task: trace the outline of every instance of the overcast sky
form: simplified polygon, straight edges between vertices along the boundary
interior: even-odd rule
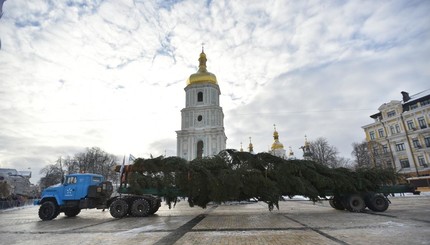
[[[228,148],[246,148],[251,136],[255,152],[267,151],[273,141],[273,124],[275,124],[286,149],[291,146],[296,156],[300,158],[305,134],[310,141],[322,136],[339,150],[341,156],[351,158],[352,142],[362,142],[365,136],[361,127],[372,122],[370,115],[376,113],[379,106],[392,100],[401,100],[401,90],[414,94],[430,88],[430,1],[397,0],[393,1],[219,1],[173,0],[167,1],[129,0],[107,0],[47,1],[7,0],[3,6],[3,15],[0,21],[0,167],[33,171],[32,183],[38,182],[41,168],[56,161],[61,156],[70,156],[94,146],[120,157],[130,154],[139,157],[165,155],[176,155],[176,131],[181,129],[181,110],[185,105],[185,88],[188,76],[197,71],[201,43],[205,43],[208,70],[216,75],[221,89],[221,104],[225,115],[224,122]]]

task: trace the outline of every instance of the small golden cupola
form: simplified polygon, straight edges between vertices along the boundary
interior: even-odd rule
[[[197,72],[191,75],[190,76],[187,81],[187,85],[189,85],[199,83],[203,83],[205,82],[210,83],[217,84],[217,80],[215,75],[207,71],[207,67],[206,64],[207,60],[206,55],[204,52],[204,48],[202,46],[202,51],[198,60],[199,60],[199,68]]]
[[[249,137],[249,141],[250,141],[248,148],[249,152],[251,153],[255,152],[253,150],[253,143],[252,145],[251,137]]]
[[[282,143],[280,143],[279,139],[279,135],[276,129],[276,125],[274,125],[274,134],[273,132],[274,141],[271,148],[272,150],[273,151],[277,149],[284,149],[284,147]]]

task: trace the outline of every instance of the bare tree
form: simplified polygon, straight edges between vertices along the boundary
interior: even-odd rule
[[[370,154],[369,153],[368,144],[366,141],[362,141],[364,142],[358,143],[355,142],[352,144],[353,150],[351,153],[351,155],[355,158],[354,161],[355,165],[358,167],[368,167],[372,166]]]
[[[118,161],[117,157],[112,154],[107,153],[96,146],[91,148],[87,148],[86,152],[82,153],[79,153],[75,155],[74,159],[70,159],[68,167],[72,170],[76,171],[78,168],[80,172],[86,172],[95,173],[103,175],[106,179],[110,180],[114,180],[117,176],[113,169],[113,167],[117,165]]]
[[[66,156],[63,160],[63,165],[65,168],[67,173],[69,174],[74,173],[78,173],[80,172],[80,168],[79,164],[75,158],[71,158],[70,156]]]
[[[64,157],[60,157],[55,164],[49,165],[44,168],[39,172],[45,176],[41,178],[40,183],[41,188],[43,189],[47,187],[61,182],[64,175],[66,173],[70,174],[75,173],[93,173],[102,175],[108,180],[114,181],[118,178],[117,174],[114,170],[114,167],[119,164],[116,156],[112,154],[107,153],[96,146],[91,148],[87,148],[86,152],[78,153],[73,157],[68,156]]]
[[[337,148],[329,144],[326,138],[321,137],[316,139],[316,140],[309,143],[312,160],[313,160],[323,165],[330,167],[338,167],[339,163],[338,152]]]
[[[63,174],[64,174],[62,169],[61,166],[57,160],[56,164],[49,165],[40,170],[40,174],[45,175],[40,180],[39,184],[41,188],[42,189],[46,189],[45,188],[62,182]]]
[[[331,166],[334,168],[341,167],[348,168],[352,168],[354,167],[352,161],[351,163],[351,159],[343,157],[337,157],[336,160],[336,165]]]

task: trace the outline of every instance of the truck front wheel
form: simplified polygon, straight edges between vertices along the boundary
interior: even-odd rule
[[[116,199],[116,200],[112,202],[109,208],[110,212],[111,215],[115,218],[122,218],[126,216],[128,212],[128,205],[126,201],[122,199]]]
[[[51,220],[56,218],[60,212],[59,213],[59,208],[57,204],[51,201],[47,201],[43,203],[42,203],[39,209],[38,216],[39,214],[39,218],[45,221],[47,220]]]
[[[132,203],[131,210],[131,214],[136,217],[144,217],[149,215],[150,211],[150,207],[149,202],[142,198],[139,199],[137,199]]]
[[[81,211],[81,209],[77,208],[69,208],[65,210],[64,213],[67,217],[74,217],[78,215]]]

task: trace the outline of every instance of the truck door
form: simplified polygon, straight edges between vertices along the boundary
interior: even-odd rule
[[[87,193],[89,177],[87,176],[83,176],[77,175],[79,176],[68,176],[65,181],[64,188],[64,200],[79,200],[86,197]]]
[[[76,196],[78,189],[77,180],[77,176],[67,176],[67,177],[64,183],[64,190],[63,197],[64,195],[64,200],[76,200],[77,197]]]

